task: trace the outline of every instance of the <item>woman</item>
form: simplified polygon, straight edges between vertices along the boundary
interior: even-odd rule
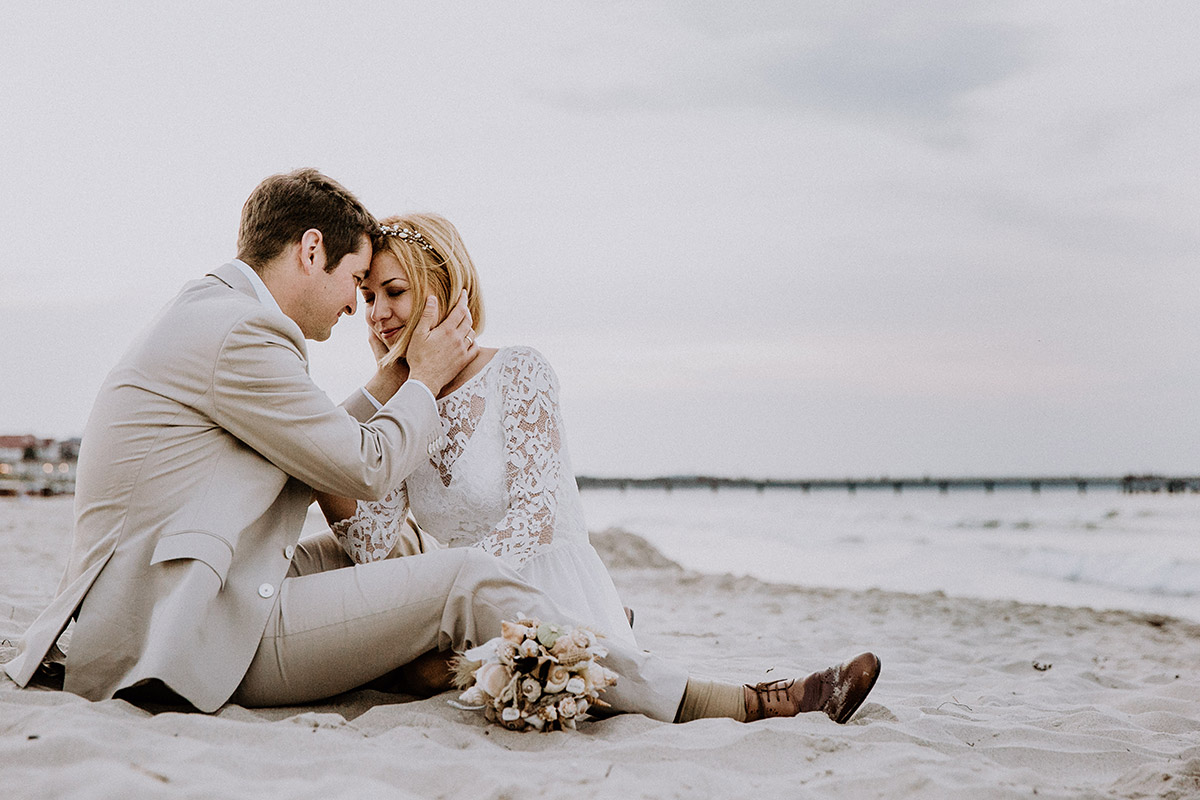
[[[437,400],[444,435],[427,462],[379,502],[364,502],[318,494],[318,500],[343,548],[357,564],[385,558],[402,530],[409,509],[422,529],[444,545],[479,547],[502,559],[571,614],[605,635],[634,641],[630,625],[608,572],[588,540],[578,489],[570,465],[559,406],[557,380],[547,361],[530,347],[478,348],[476,356],[442,391]],[[454,225],[433,213],[386,218],[377,238],[370,272],[361,289],[373,346],[381,365],[406,371],[403,360],[420,307],[414,312],[414,299],[436,295],[443,310],[465,290],[475,333],[482,331],[484,318],[476,270]]]

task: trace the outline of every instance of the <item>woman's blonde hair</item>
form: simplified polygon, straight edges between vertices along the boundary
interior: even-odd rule
[[[460,293],[466,289],[468,307],[476,337],[484,328],[484,311],[476,269],[457,229],[444,217],[431,213],[413,213],[384,218],[373,240],[374,253],[389,252],[400,262],[413,299],[412,315],[401,336],[380,361],[381,366],[390,364],[405,356],[419,315],[423,313],[425,299],[431,295],[437,298],[439,313],[437,324],[443,321],[458,300]]]

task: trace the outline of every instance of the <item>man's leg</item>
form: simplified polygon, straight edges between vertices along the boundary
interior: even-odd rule
[[[283,705],[319,699],[357,687],[439,649],[462,650],[498,635],[500,620],[529,615],[548,621],[578,623],[497,559],[473,549],[441,550],[428,557],[398,558],[414,548],[401,544],[386,560],[355,568],[330,532],[302,540],[258,652],[233,701],[249,705]],[[615,709],[643,714],[664,721],[684,721],[715,716],[749,720],[821,710],[840,723],[848,721],[874,685],[880,661],[869,653],[804,679],[750,687],[691,679],[680,666],[613,640],[604,663],[621,677],[604,695]],[[344,609],[342,623],[330,609]],[[403,570],[389,564],[407,564]]]
[[[353,566],[355,562],[346,554],[334,534],[328,529],[299,540],[287,577],[294,577]],[[441,544],[427,534],[419,530],[412,519],[408,517],[398,536],[392,549],[386,557],[390,559],[433,552],[443,548]]]
[[[428,697],[453,689],[453,651],[441,651],[433,649],[369,684],[384,691]],[[355,562],[347,555],[336,536],[328,529],[301,539],[298,545],[287,577],[291,577],[355,566]],[[410,514],[396,537],[396,541],[386,558],[398,558],[432,552],[445,548],[441,544],[419,529]]]
[[[577,623],[497,559],[483,551],[462,548],[291,577],[282,583],[278,605],[268,624],[256,656],[232,701],[251,706],[286,705],[322,699],[360,686],[435,648],[463,650],[499,635],[501,621],[527,614],[552,622]],[[687,680],[685,669],[632,647],[615,641],[606,643],[610,652],[606,662],[621,678],[604,696],[616,709],[641,713],[665,721],[674,720]]]

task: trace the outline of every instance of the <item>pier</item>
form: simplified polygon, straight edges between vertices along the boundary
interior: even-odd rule
[[[1017,489],[1038,493],[1044,490],[1073,490],[1084,494],[1090,489],[1117,490],[1123,493],[1161,493],[1172,494],[1200,492],[1200,476],[1162,476],[1158,475],[993,477],[848,478],[776,479],[731,478],[696,475],[639,478],[577,476],[579,489],[628,489],[689,490],[752,489],[760,492],[770,490],[798,490],[803,492],[837,490],[852,493],[859,491],[889,491],[898,494],[908,491],[934,491],[946,493],[952,490],[975,490],[990,493],[1000,489]]]
[[[808,478],[786,479],[724,477],[703,475],[676,475],[652,477],[617,477],[577,476],[579,489],[616,489],[621,491],[639,489],[676,490],[787,490],[804,492],[825,491],[888,491],[898,494],[915,491],[947,493],[951,491],[971,490],[989,493],[999,490],[1022,490],[1038,493],[1044,490],[1072,490],[1082,493],[1092,490],[1114,490],[1129,494],[1154,493],[1171,494],[1200,493],[1200,475],[1131,474],[1117,476],[1087,475],[997,476],[987,477],[920,477]],[[74,492],[80,438],[56,440],[24,435],[0,435],[0,497],[70,494]]]

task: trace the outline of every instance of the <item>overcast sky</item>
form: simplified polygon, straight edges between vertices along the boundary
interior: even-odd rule
[[[1200,320],[1197,315],[1200,89],[1200,4],[1192,2],[679,2],[669,3],[87,3],[5,4],[0,44],[0,433],[79,434],[100,382],[133,336],[183,283],[232,258],[240,205],[265,175],[313,165],[341,181],[378,213],[436,210],[458,224],[481,272],[489,320],[484,344],[532,344],[557,368],[576,472],[606,475],[703,472],[737,477],[1167,472],[1200,473]],[[310,349],[313,378],[338,401],[371,372],[362,311]]]

